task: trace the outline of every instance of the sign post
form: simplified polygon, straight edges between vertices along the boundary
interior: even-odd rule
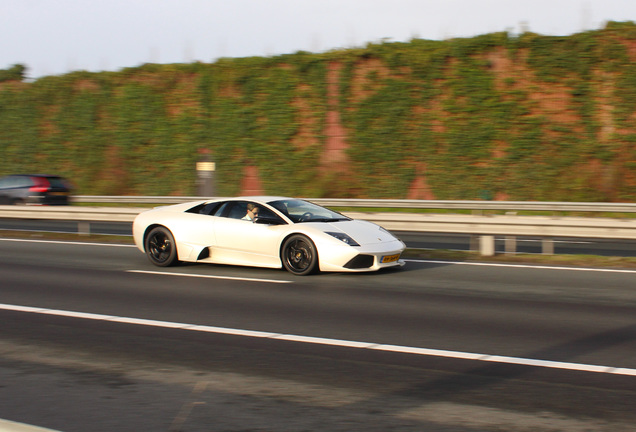
[[[196,163],[197,179],[197,194],[200,196],[211,197],[215,195],[214,180],[214,176],[216,168],[215,162],[209,160],[208,152],[202,152],[203,154],[201,160]]]

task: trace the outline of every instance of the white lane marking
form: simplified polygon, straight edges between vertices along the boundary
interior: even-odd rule
[[[636,270],[624,269],[587,268],[581,267],[546,266],[542,265],[520,264],[498,263],[472,262],[450,261],[434,260],[403,259],[403,261],[410,262],[424,263],[447,264],[465,265],[474,266],[506,267],[517,268],[539,269],[560,270],[579,271],[598,272],[621,273],[628,273],[635,274]]]
[[[43,243],[58,244],[80,245],[97,246],[120,247],[130,247],[135,248],[135,245],[122,244],[112,243],[113,244],[107,243],[79,242],[70,241],[52,240],[26,239],[18,239],[4,238],[0,238],[0,241],[13,242]]]
[[[277,283],[281,284],[290,283],[294,281],[284,280],[262,279],[256,278],[236,277],[211,275],[191,274],[169,272],[153,271],[139,270],[126,270],[126,272],[133,273],[159,275],[178,276],[182,277],[205,278],[213,279],[232,280],[243,281],[256,282]]]
[[[251,337],[324,345],[363,349],[426,356],[430,356],[528,366],[618,375],[636,376],[636,369],[545,360],[453,351],[354,341],[276,333],[220,327],[162,321],[79,312],[6,304],[0,304],[0,310],[41,314],[139,325],[161,328],[168,328],[228,335]]]
[[[589,241],[585,241],[563,240],[553,240],[554,245],[555,244],[594,244],[594,242]],[[527,242],[528,243],[541,243],[543,239],[521,239],[517,238],[516,241],[519,243]],[[497,241],[504,241],[506,240],[505,236],[500,238],[496,238]]]
[[[78,235],[78,230],[70,231],[60,231],[38,230],[25,229],[7,228],[0,228],[1,231],[14,232],[40,233],[43,234],[71,234]],[[133,237],[133,234],[125,234],[123,233],[115,234],[100,232],[91,231],[91,235],[113,235],[125,237]]]
[[[0,431],[7,432],[43,432],[61,432],[61,431],[45,428],[24,423],[16,422],[4,419],[0,419]]]

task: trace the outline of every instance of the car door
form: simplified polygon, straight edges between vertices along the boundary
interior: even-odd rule
[[[202,256],[208,256],[204,253],[207,248],[216,247],[215,222],[220,219],[214,215],[221,213],[225,207],[226,203],[222,202],[214,202],[201,204],[176,216],[177,219],[170,219],[165,222],[172,232],[177,242],[179,251],[179,259],[186,261],[196,261]]]
[[[217,243],[216,250],[211,251],[211,255],[216,262],[222,262],[231,264],[250,265],[272,267],[280,266],[279,248],[281,239],[286,230],[285,222],[267,208],[251,201],[235,201],[223,216],[217,219],[215,223],[215,232]],[[280,220],[280,225],[256,223],[252,220],[244,219],[247,215],[248,203],[259,208],[259,216]]]

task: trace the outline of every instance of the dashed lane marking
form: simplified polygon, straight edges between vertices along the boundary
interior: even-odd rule
[[[162,275],[184,277],[199,278],[218,279],[227,280],[244,281],[253,282],[276,283],[280,284],[293,283],[293,281],[285,280],[264,279],[256,278],[237,277],[227,276],[210,275],[196,274],[191,274],[171,272],[154,271],[138,270],[126,270],[126,272],[131,273],[147,274],[156,275]]]

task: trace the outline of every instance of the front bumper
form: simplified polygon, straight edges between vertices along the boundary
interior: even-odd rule
[[[319,247],[320,270],[325,271],[348,272],[361,272],[376,271],[383,268],[402,266],[406,263],[398,258],[406,247],[403,242],[396,240],[392,242],[384,242],[379,244],[356,247],[343,245],[336,251],[321,251]]]

